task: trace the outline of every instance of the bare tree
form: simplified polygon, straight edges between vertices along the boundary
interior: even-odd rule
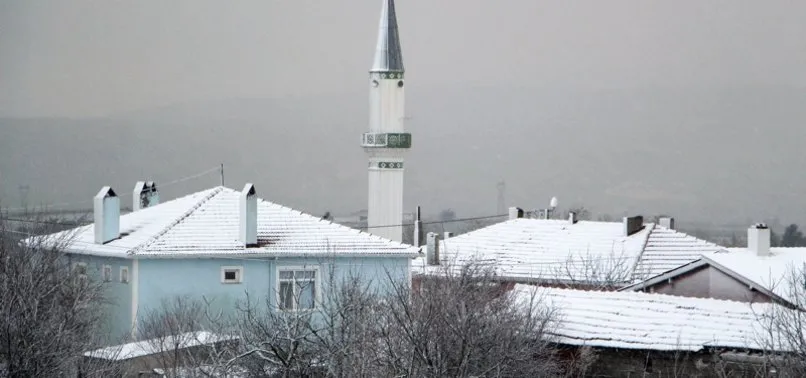
[[[555,286],[574,288],[582,288],[598,290],[617,290],[634,279],[635,257],[612,249],[608,254],[593,254],[589,250],[584,253],[570,254],[565,261],[554,266],[549,273],[555,278],[548,281]]]
[[[65,234],[57,239],[34,236],[25,226],[10,227],[9,222],[0,217],[0,297],[0,365],[4,366],[0,375],[17,376],[56,376],[82,367],[85,373],[93,373],[89,369],[100,369],[104,367],[82,365],[82,353],[102,344],[107,334],[105,327],[106,313],[105,288],[103,282],[96,280],[84,270],[72,268],[68,258],[63,252],[65,245],[70,242],[71,235]],[[43,232],[41,222],[29,222],[38,226],[37,232]]]
[[[149,361],[154,365],[148,368],[160,368],[167,377],[224,377],[236,370],[229,362],[237,353],[238,336],[231,326],[230,319],[224,316],[223,311],[213,311],[212,302],[204,298],[200,300],[184,296],[163,300],[160,307],[146,310],[145,315],[140,319],[138,328],[145,353],[151,356]]]
[[[756,343],[762,346],[764,350],[764,363],[766,371],[774,370],[781,376],[806,376],[806,312],[806,266],[796,267],[791,265],[785,277],[770,277],[769,281],[773,290],[782,293],[786,293],[785,297],[791,303],[777,303],[765,308],[765,311],[759,311],[756,315],[761,326],[761,330],[756,337]]]
[[[525,303],[515,296],[497,281],[491,271],[476,264],[468,264],[456,270],[445,268],[444,274],[422,278],[414,290],[407,286],[396,284],[394,294],[384,303],[387,309],[380,321],[383,326],[381,334],[383,345],[379,359],[383,368],[380,375],[389,376],[491,377],[514,376],[551,376],[559,372],[559,366],[553,357],[553,350],[542,337],[552,318],[552,313],[535,298]]]

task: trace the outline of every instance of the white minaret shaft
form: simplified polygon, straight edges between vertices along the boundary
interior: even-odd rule
[[[404,130],[404,70],[394,4],[394,0],[383,0],[375,57],[369,76],[370,93],[369,132],[363,134],[362,144],[369,158],[368,228],[371,233],[397,241],[402,241],[402,234],[404,154],[411,147],[411,135]]]

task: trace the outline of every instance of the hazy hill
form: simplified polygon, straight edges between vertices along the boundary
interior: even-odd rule
[[[408,127],[414,135],[414,147],[407,162],[406,205],[422,204],[429,213],[453,207],[459,216],[495,213],[497,180],[506,179],[508,203],[530,208],[541,206],[556,194],[563,205],[585,204],[596,212],[669,212],[682,220],[746,221],[773,216],[799,221],[804,208],[800,196],[806,189],[806,179],[796,171],[806,165],[806,155],[799,149],[806,134],[802,125],[806,120],[806,90],[783,88],[740,88],[712,90],[653,88],[642,91],[562,91],[543,89],[455,88],[420,88],[410,84],[407,94]],[[120,192],[129,192],[137,179],[150,178],[167,183],[224,163],[228,187],[239,187],[252,180],[265,198],[318,214],[327,209],[342,213],[366,207],[366,160],[358,144],[360,134],[367,129],[366,93],[348,93],[338,96],[274,99],[238,99],[176,105],[99,119],[0,119],[0,199],[8,206],[19,206],[18,185],[29,184],[31,203],[87,200],[104,184],[111,184]],[[214,174],[163,188],[165,198],[218,184],[218,176]]]

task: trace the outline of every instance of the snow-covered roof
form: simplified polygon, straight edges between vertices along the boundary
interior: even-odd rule
[[[718,250],[720,247],[685,234],[650,223],[629,236],[624,236],[624,225],[620,222],[579,221],[573,224],[566,220],[554,220],[517,218],[444,240],[440,242],[440,255],[441,265],[459,267],[470,261],[494,266],[498,275],[516,280],[577,281],[600,282],[605,281],[634,282],[655,275],[697,259],[701,253]],[[425,256],[413,261],[412,267],[414,274],[437,274],[443,267],[427,265]]]
[[[173,350],[177,348],[183,349],[202,345],[206,345],[238,339],[236,337],[219,335],[208,332],[201,331],[199,332],[190,332],[175,336],[167,336],[163,338],[158,338],[111,346],[90,351],[84,353],[84,356],[95,358],[118,361],[130,359]]]
[[[71,239],[67,249],[73,253],[122,257],[138,256],[143,257],[177,257],[207,255],[213,256],[222,255],[290,256],[307,255],[376,255],[417,256],[419,252],[417,248],[334,223],[261,199],[257,200],[257,247],[246,247],[239,239],[239,192],[225,187],[216,187],[120,216],[120,237],[104,244],[95,244],[92,224],[49,236],[55,240],[64,235],[69,235]]]
[[[763,337],[762,314],[770,310],[772,304],[750,304],[723,300],[683,297],[635,292],[589,291],[516,285],[514,291],[523,300],[529,300],[534,296],[555,312],[556,317],[549,332],[551,341],[566,345],[668,351],[697,351],[710,347],[721,347],[742,349],[761,350]]]
[[[704,255],[704,261],[743,281],[749,281],[755,284],[757,289],[761,288],[771,292],[795,305],[804,304],[802,296],[806,291],[803,286],[802,277],[794,288],[790,280],[806,272],[806,248],[796,248],[772,247],[768,256],[759,256],[756,252],[743,248],[730,248],[724,251]]]
[[[642,254],[633,274],[633,281],[640,281],[673,269],[699,259],[702,254],[724,250],[724,247],[715,244],[678,231],[655,225],[650,233]]]

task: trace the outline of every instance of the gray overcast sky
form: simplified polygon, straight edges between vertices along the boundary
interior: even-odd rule
[[[126,1],[6,1],[0,2],[0,116],[98,116],[174,103],[233,97],[267,97],[362,91],[371,58],[380,0]],[[788,1],[728,0],[714,1],[692,0],[665,1],[631,0],[544,1],[536,0],[399,0],[397,5],[410,86],[467,85],[575,88],[712,87],[759,85],[806,87],[806,1]]]
[[[452,207],[462,216],[496,212],[496,181],[507,180],[507,204],[529,207],[542,206],[542,200],[557,194],[564,206],[583,204],[598,212],[656,214],[662,212],[688,219],[747,222],[780,216],[783,221],[804,222],[806,181],[799,173],[806,162],[802,147],[806,129],[806,1],[712,0],[397,0],[397,8],[407,75],[407,127],[414,135],[415,145],[407,160],[405,206],[422,205],[432,213]],[[367,127],[367,73],[372,60],[381,0],[180,0],[164,1],[0,0],[0,203],[21,203],[20,185],[31,185],[30,203],[58,203],[92,196],[102,184],[124,189],[142,178],[168,182],[224,162],[233,187],[252,179],[266,198],[313,213],[351,211],[366,207],[366,159],[356,140]],[[207,187],[218,180],[208,177],[168,188],[167,198]],[[7,117],[72,117],[78,120],[20,120]]]

